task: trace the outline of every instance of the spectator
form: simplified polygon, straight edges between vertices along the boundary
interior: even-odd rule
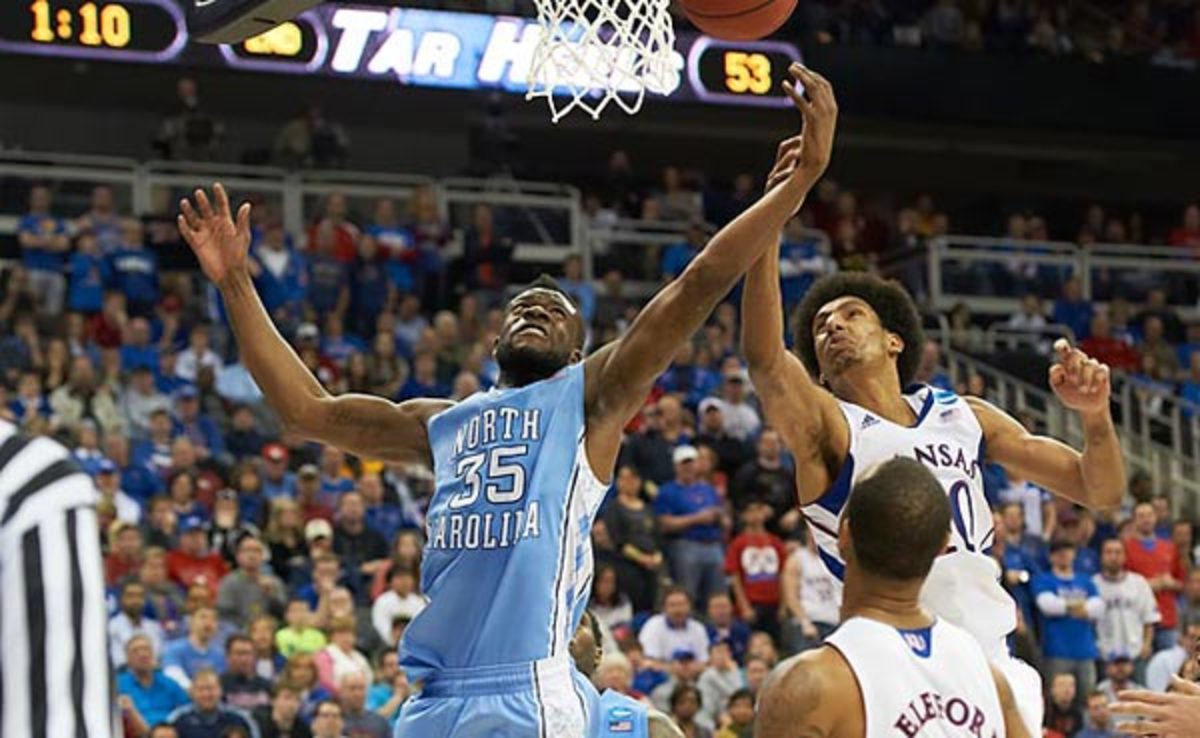
[[[311,104],[305,107],[303,114],[285,124],[276,136],[273,148],[273,158],[277,163],[290,168],[310,167],[321,168],[340,168],[344,166],[349,153],[349,136],[341,125],[327,119],[319,105]]]
[[[1036,574],[1032,583],[1037,605],[1044,619],[1044,653],[1048,660],[1049,674],[1069,673],[1074,675],[1076,685],[1082,685],[1082,694],[1090,693],[1096,683],[1095,661],[1099,655],[1092,623],[1105,615],[1104,602],[1099,596],[1096,585],[1088,578],[1075,572],[1075,545],[1063,540],[1058,540],[1051,544],[1051,571]]]
[[[129,219],[122,223],[122,242],[119,248],[109,254],[113,288],[125,295],[128,312],[135,316],[151,316],[160,296],[158,271],[159,261],[156,253],[146,248],[143,229],[140,221]]]
[[[332,257],[336,262],[345,265],[353,262],[357,254],[357,244],[361,236],[360,229],[348,219],[348,207],[346,196],[335,191],[326,198],[323,215],[310,227],[308,234],[310,252],[314,252],[314,257],[310,258],[310,300],[314,299],[319,278],[330,292],[330,297],[337,297],[338,303],[343,302],[338,288],[345,289],[347,275],[344,269],[339,273],[327,264],[317,270],[315,257],[319,255],[324,258]],[[318,307],[318,314],[322,316],[328,312],[329,300],[325,299],[325,311]]]
[[[430,353],[423,354],[425,363],[421,364],[419,355],[414,363],[414,371],[420,370],[420,383],[406,384],[408,372],[404,362],[397,354],[395,338],[387,333],[379,332],[373,340],[371,353],[366,357],[368,387],[372,393],[387,397],[397,397],[404,400],[406,392],[419,392],[425,389],[431,392],[440,392],[442,397],[449,393],[447,389],[436,382],[436,358]]]
[[[386,271],[385,265],[380,257],[377,242],[374,237],[367,235],[360,238],[357,245],[357,255],[351,265],[349,285],[350,289],[349,322],[351,332],[357,335],[368,335],[375,325],[377,316],[382,313],[391,311],[396,295],[396,289]]]
[[[1081,285],[1078,277],[1071,277],[1063,282],[1061,295],[1054,305],[1052,319],[1054,323],[1064,325],[1071,329],[1077,340],[1082,341],[1090,336],[1090,325],[1093,314],[1093,306],[1091,302],[1083,298]]]
[[[178,637],[185,605],[184,597],[177,585],[170,581],[167,575],[166,552],[161,547],[150,547],[145,550],[142,564],[138,572],[138,580],[143,584],[146,600],[145,613],[162,625],[167,637]]]
[[[670,395],[664,395],[653,405],[643,411],[644,424],[641,431],[628,437],[623,444],[617,466],[632,466],[642,478],[656,487],[666,484],[674,478],[673,450],[676,446],[691,443],[691,434],[684,424],[682,407],[678,399]]]
[[[1087,725],[1075,735],[1075,738],[1118,738],[1118,734],[1113,729],[1108,705],[1114,700],[1101,691],[1093,691],[1087,698]]]
[[[296,501],[299,507],[302,519],[308,524],[314,520],[319,519],[329,523],[334,519],[334,510],[323,501],[324,497],[321,493],[321,478],[320,471],[315,464],[306,464],[301,466],[296,475]],[[312,543],[306,527],[306,540]]]
[[[1106,679],[1097,686],[1096,691],[1102,692],[1110,702],[1118,699],[1117,695],[1121,692],[1132,689],[1144,689],[1143,686],[1134,681],[1135,665],[1128,653],[1116,652],[1106,655],[1105,672]]]
[[[206,529],[202,519],[198,515],[192,514],[181,517],[179,523],[179,545],[177,549],[170,552],[167,558],[168,570],[171,578],[185,588],[189,588],[195,585],[203,585],[215,595],[220,581],[228,570],[228,566],[220,554],[209,550]]]
[[[749,689],[741,689],[728,697],[726,713],[729,719],[729,723],[715,733],[715,738],[752,738],[754,729],[755,707],[755,696]]]
[[[343,729],[344,723],[343,712],[339,703],[331,700],[323,700],[317,704],[313,714],[312,729],[312,738],[343,738],[344,734]]]
[[[210,161],[216,156],[221,139],[224,134],[224,125],[202,110],[198,96],[198,86],[193,79],[185,77],[177,81],[177,111],[162,118],[152,145],[163,159]]]
[[[363,473],[358,480],[357,489],[366,507],[365,514],[366,525],[381,536],[386,541],[394,540],[401,528],[411,526],[414,522],[407,519],[399,505],[385,497],[384,483],[378,473]]]
[[[1163,330],[1163,336],[1168,344],[1182,344],[1185,340],[1185,329],[1182,321],[1177,311],[1167,304],[1167,291],[1160,287],[1154,287],[1147,292],[1146,305],[1145,309],[1135,317],[1135,322],[1144,326],[1148,317],[1157,317],[1162,322]]]
[[[725,568],[742,619],[779,640],[779,614],[781,601],[780,580],[787,556],[783,541],[766,530],[766,523],[773,513],[773,508],[766,500],[750,499],[742,510],[743,531],[730,542],[726,553]]]
[[[252,620],[248,630],[248,634],[254,649],[255,661],[255,672],[266,679],[273,680],[278,676],[286,662],[285,658],[279,653],[275,646],[275,634],[278,629],[278,621],[272,615],[260,615]]]
[[[273,688],[270,707],[260,707],[253,714],[262,738],[311,738],[311,731],[299,714],[301,705],[300,694],[296,688],[284,681],[278,681]]]
[[[147,635],[137,634],[126,642],[122,660],[127,666],[116,675],[116,687],[118,694],[129,698],[145,722],[151,726],[165,721],[175,710],[188,704],[190,700],[185,690],[155,666],[155,649],[152,641]]]
[[[1025,534],[1049,541],[1053,537],[1057,524],[1057,514],[1053,497],[1043,489],[1029,481],[1017,476],[1010,470],[1007,474],[1007,485],[999,491],[998,498],[1003,505],[1016,504],[1021,505]]]
[[[398,653],[392,649],[380,653],[378,670],[376,683],[369,689],[367,708],[375,712],[390,721],[394,721],[399,714],[400,710],[412,692],[405,671],[398,666]]]
[[[402,618],[409,623],[424,609],[426,601],[417,591],[417,573],[409,567],[392,564],[388,577],[389,589],[377,598],[372,605],[372,621],[381,639],[390,646],[397,646],[393,636],[395,620]]]
[[[697,688],[689,684],[679,684],[670,695],[670,713],[671,717],[688,738],[712,738],[712,733],[709,729],[698,724],[695,720],[703,705],[701,694]]]
[[[667,246],[663,251],[660,266],[659,277],[664,280],[671,280],[678,277],[706,244],[709,235],[703,223],[699,221],[694,221],[689,224],[684,241]]]
[[[815,648],[835,629],[840,620],[840,582],[831,574],[818,554],[814,533],[809,529],[804,537],[804,543],[789,551],[782,578],[783,619],[781,631],[781,643],[786,653],[796,653]]]
[[[342,707],[346,733],[357,738],[391,738],[391,731],[388,721],[376,713],[368,711],[366,707],[367,690],[371,677],[357,672],[348,672],[341,677],[338,684],[339,701]]]
[[[597,299],[595,290],[590,281],[584,279],[582,256],[572,253],[565,258],[563,264],[563,274],[558,280],[559,285],[572,299],[579,309],[585,324],[589,329],[595,324],[597,305]]]
[[[1168,237],[1168,243],[1173,246],[1182,247],[1189,249],[1193,258],[1200,257],[1200,204],[1190,203],[1185,209],[1179,226],[1172,229]],[[1199,41],[1200,34],[1196,34]]]
[[[328,504],[336,504],[342,494],[355,490],[354,481],[345,463],[345,453],[335,446],[327,445],[321,447],[320,458],[321,488],[322,501]]]
[[[819,240],[806,232],[802,218],[793,218],[785,228],[782,242],[780,246],[780,262],[781,290],[785,311],[791,314],[811,285],[818,277],[836,270],[837,266],[825,251],[824,247]]]
[[[269,520],[264,537],[270,549],[270,564],[277,577],[286,584],[295,584],[308,562],[302,521],[299,509],[294,501],[284,496],[271,501]]]
[[[234,635],[227,640],[225,649],[227,669],[220,677],[220,684],[226,705],[248,713],[261,708],[270,706],[272,686],[270,681],[257,674],[255,648],[250,638],[242,635]]]
[[[285,445],[273,443],[263,447],[262,454],[265,464],[263,491],[266,497],[270,499],[281,497],[294,497],[296,493],[297,479],[296,475],[288,470],[288,464],[290,453]]]
[[[737,663],[744,663],[752,636],[750,627],[736,616],[732,598],[725,591],[711,595],[707,604],[707,630],[710,642],[724,641],[729,643],[733,657]]]
[[[618,557],[614,563],[618,586],[614,590],[628,596],[634,610],[644,612],[653,609],[657,591],[658,578],[663,559],[659,541],[657,520],[642,498],[643,488],[642,480],[636,469],[631,466],[620,466],[615,482],[618,497],[608,505],[604,520]]]
[[[920,362],[918,366],[914,381],[920,384],[930,385],[948,391],[953,391],[953,384],[950,378],[941,368],[942,361],[940,344],[932,339],[927,339],[924,343]]]
[[[287,604],[285,614],[286,627],[279,630],[275,635],[275,644],[279,651],[285,658],[290,659],[296,654],[315,654],[327,645],[327,639],[322,631],[313,626],[314,615],[307,600],[300,596],[293,596]]]
[[[75,250],[70,259],[69,264],[70,279],[67,296],[67,306],[69,310],[92,315],[99,313],[102,307],[104,289],[113,279],[109,262],[105,258],[101,251],[96,235],[90,231],[83,231],[76,236]]]
[[[168,642],[164,652],[162,661],[164,673],[184,687],[189,687],[196,675],[208,669],[216,673],[224,670],[226,665],[223,651],[215,639],[218,624],[216,610],[209,606],[202,606],[192,612],[189,620],[187,636]]]
[[[180,738],[208,738],[225,735],[224,731],[234,727],[243,729],[250,738],[259,738],[257,725],[249,715],[238,709],[221,705],[222,693],[221,684],[216,672],[211,669],[203,669],[196,674],[190,688],[192,704],[178,709],[170,715],[169,721],[177,730]]]
[[[1107,364],[1113,368],[1132,373],[1137,372],[1140,367],[1140,356],[1137,350],[1124,341],[1113,336],[1110,319],[1107,313],[1101,312],[1093,316],[1091,322],[1090,336],[1080,343],[1080,349],[1096,360]]]
[[[1127,566],[1129,570],[1144,577],[1155,594],[1161,620],[1155,625],[1154,650],[1160,650],[1171,647],[1178,639],[1178,629],[1176,596],[1182,588],[1182,581],[1185,576],[1182,559],[1172,542],[1158,538],[1155,531],[1157,516],[1152,502],[1139,502],[1134,509],[1132,536],[1125,539]]]
[[[698,411],[699,415],[699,428],[696,437],[696,444],[711,447],[717,455],[719,471],[732,478],[751,460],[751,448],[748,443],[733,436],[726,430],[722,403],[718,398],[706,397],[699,401]],[[706,387],[704,391],[706,395],[714,387]],[[707,369],[696,369],[710,374]]]
[[[720,706],[726,704],[730,697],[744,688],[745,682],[741,671],[733,658],[729,642],[719,639],[710,645],[708,664],[696,682],[702,696],[702,703],[707,706],[701,710],[706,722],[715,725],[720,724],[721,710]]]
[[[8,404],[8,409],[20,425],[38,417],[48,421],[51,415],[51,409],[42,388],[41,376],[35,372],[25,372],[21,374],[16,395]]]
[[[335,251],[335,240],[341,231],[333,230],[334,225],[315,232],[316,241],[310,244],[310,252],[306,255],[307,277],[307,303],[320,319],[332,314],[344,315],[350,304],[350,288],[351,272],[348,264],[356,253],[357,235],[347,235],[344,240],[354,239],[347,244],[343,243],[341,247],[351,249],[351,258],[342,260]],[[344,224],[348,228],[353,228],[348,224]]]
[[[85,420],[93,420],[105,435],[108,442],[118,439],[127,445],[127,440],[121,435],[129,430],[124,416],[119,407],[112,388],[98,382],[92,361],[85,354],[71,358],[67,383],[54,390],[49,397],[49,403],[54,420],[61,426],[74,426]],[[0,353],[9,349],[0,347]],[[130,480],[126,479],[124,484],[129,485]],[[127,491],[134,491],[127,485]]]
[[[109,185],[97,185],[92,188],[89,210],[76,220],[75,229],[80,234],[87,232],[92,233],[101,253],[107,254],[117,249],[121,243],[121,235],[122,219],[115,209],[113,190]]]
[[[767,528],[772,534],[782,537],[792,534],[799,528],[802,517],[795,504],[797,495],[794,471],[784,464],[782,442],[777,431],[769,427],[764,428],[757,442],[757,454],[754,460],[741,467],[731,484],[730,495],[735,509],[742,510],[751,501],[762,501],[771,508],[772,513],[767,522]]]
[[[356,673],[362,675],[364,679],[371,679],[372,671],[369,661],[355,648],[356,624],[353,615],[335,617],[330,623],[330,642],[314,656],[320,685],[333,694],[338,695],[338,686],[346,675]]]
[[[119,597],[120,611],[108,621],[109,648],[114,667],[118,669],[125,664],[127,645],[131,638],[137,635],[142,635],[149,639],[154,653],[162,653],[166,642],[166,635],[162,625],[155,620],[145,616],[146,604],[146,593],[142,583],[134,579],[125,582],[121,587]]]
[[[1033,333],[1039,333],[1046,328],[1047,323],[1041,299],[1036,293],[1027,293],[1022,297],[1018,311],[1009,317],[1005,323],[1008,328]]]
[[[1077,703],[1077,689],[1074,675],[1068,672],[1055,673],[1050,681],[1047,704],[1044,721],[1045,727],[1064,736],[1074,736],[1083,726],[1083,719],[1081,710]]]
[[[1108,539],[1101,546],[1101,572],[1093,576],[1093,581],[1105,605],[1104,615],[1097,624],[1098,646],[1101,654],[1124,653],[1139,662],[1139,673],[1143,670],[1153,650],[1154,626],[1161,618],[1153,592],[1144,578],[1139,574],[1126,570],[1126,546],[1120,539]]]
[[[370,581],[379,569],[389,566],[387,544],[381,535],[365,526],[365,509],[361,495],[353,491],[342,493],[337,504],[337,524],[334,530],[333,547],[346,569],[349,582],[358,602],[362,604],[366,602]]]
[[[605,563],[598,566],[593,581],[589,609],[597,621],[610,631],[622,631],[629,628],[634,622],[634,610],[629,597],[618,586],[617,574],[612,565]]]
[[[141,532],[136,523],[120,520],[118,512],[118,520],[111,525],[108,530],[109,552],[105,557],[105,579],[107,586],[116,586],[119,581],[136,574],[142,563],[143,555],[142,549],[143,541]],[[100,478],[105,480],[105,487],[110,484],[109,479],[117,475],[113,473],[100,474]],[[111,495],[107,495],[101,490],[102,497],[111,499]]]
[[[1025,531],[1024,514],[1024,505],[1017,503],[1005,503],[1000,510],[1003,527],[1001,534],[1005,541],[1007,548],[1019,555],[1024,563],[1031,568],[1022,568],[1030,573],[1031,578],[1035,574],[1050,568],[1046,541]]]
[[[316,706],[322,701],[330,698],[331,694],[319,685],[316,667],[314,661],[314,656],[310,654],[298,653],[287,660],[280,681],[290,685],[298,691],[301,699],[301,715],[313,715]]]
[[[205,325],[197,325],[190,330],[187,348],[180,352],[176,361],[176,376],[188,383],[196,383],[201,368],[208,367],[215,371],[219,372],[223,365],[220,357],[211,347],[210,328]]]
[[[301,320],[307,295],[307,259],[293,248],[290,238],[279,221],[271,221],[264,227],[262,237],[253,244],[251,252],[254,282],[268,311],[278,323],[287,326],[293,325]]]
[[[278,577],[263,570],[265,547],[261,540],[252,534],[244,533],[236,542],[237,569],[221,580],[218,596],[218,611],[222,618],[244,628],[256,617],[262,614],[282,614],[285,606],[286,592],[283,584]]]
[[[467,290],[484,294],[483,304],[492,305],[499,302],[508,283],[509,265],[512,261],[514,242],[496,225],[493,210],[488,204],[478,203],[473,210],[471,224],[464,235],[463,250],[463,266]]]
[[[699,601],[706,601],[709,595],[724,590],[722,534],[721,522],[722,505],[715,488],[697,478],[696,461],[698,453],[694,446],[678,446],[672,454],[676,472],[675,480],[663,486],[655,500],[654,509],[663,533],[671,537],[668,553],[674,580],[682,585],[691,597]]]
[[[22,261],[26,286],[40,315],[55,316],[61,314],[66,293],[65,266],[71,245],[66,221],[52,213],[52,197],[50,189],[43,185],[35,185],[30,189],[28,213],[21,218],[17,225],[17,240],[22,252]]]
[[[707,662],[709,638],[704,626],[698,621],[691,617],[691,600],[686,591],[678,586],[667,590],[664,596],[662,613],[651,616],[642,627],[638,637],[649,666],[660,671],[666,671],[671,661],[685,652],[701,663]]]
[[[393,285],[401,292],[412,292],[416,282],[416,276],[413,271],[419,259],[412,231],[401,224],[396,209],[395,201],[390,198],[379,198],[376,202],[371,223],[365,228],[366,232],[377,240],[380,250],[387,265],[387,270]]]
[[[723,373],[723,381],[719,398],[726,431],[732,437],[748,442],[759,433],[762,424],[758,412],[749,401],[749,375],[739,361],[725,361],[726,367]]]
[[[1200,644],[1200,611],[1190,610],[1181,614],[1179,624],[1182,635],[1173,644],[1155,653],[1146,668],[1146,687],[1152,691],[1164,692],[1168,689],[1172,676],[1179,674],[1185,663],[1195,656],[1196,644]]]
[[[1153,365],[1157,373],[1151,377],[1172,380],[1178,377],[1182,371],[1179,361],[1178,354],[1165,336],[1165,330],[1163,320],[1157,315],[1151,314],[1146,316],[1142,324],[1143,328],[1143,338],[1138,347],[1140,355],[1153,360]]]

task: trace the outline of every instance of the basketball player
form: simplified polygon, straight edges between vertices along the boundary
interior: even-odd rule
[[[598,714],[593,738],[684,738],[684,734],[668,716],[615,690],[609,689],[600,694]],[[591,611],[585,611],[570,645],[570,652],[576,667],[584,677],[590,680],[603,656],[602,637],[599,625]]]
[[[215,205],[198,189],[194,205],[183,200],[178,225],[208,276],[221,291],[244,362],[289,431],[363,456],[393,462],[433,462],[437,487],[428,512],[421,587],[432,601],[407,629],[401,646],[401,664],[412,680],[424,682],[422,693],[404,705],[396,734],[408,738],[492,736],[583,736],[594,711],[595,690],[571,667],[567,645],[584,610],[592,574],[591,523],[608,485],[626,423],[638,412],[653,383],[721,299],[768,245],[758,234],[779,231],[829,164],[837,110],[832,89],[822,77],[795,65],[790,71],[807,92],[785,85],[805,121],[805,135],[783,143],[772,179],[783,181],[717,235],[687,269],[645,307],[623,337],[583,359],[584,324],[575,305],[552,280],[540,280],[510,301],[494,353],[501,370],[499,388],[459,402],[421,399],[395,404],[382,398],[359,395],[329,396],[275,329],[256,294],[248,268],[250,205],[241,205],[235,223],[224,188],[215,186]],[[757,252],[746,244],[761,242]]]
[[[110,738],[121,734],[121,723],[112,691],[103,565],[96,511],[99,492],[68,450],[50,438],[26,436],[0,416],[0,603],[0,735],[4,738]]]
[[[823,561],[839,579],[844,568],[837,547],[838,524],[849,490],[865,469],[899,454],[926,464],[947,490],[953,510],[950,548],[935,564],[923,594],[923,603],[939,616],[970,631],[1007,676],[1032,734],[1040,730],[1042,704],[1040,678],[1032,668],[1008,656],[1005,638],[1016,627],[1015,605],[999,584],[998,566],[989,554],[995,534],[983,486],[981,465],[989,458],[1016,475],[1090,508],[1117,507],[1123,495],[1125,472],[1120,445],[1109,412],[1109,368],[1062,341],[1055,344],[1059,362],[1050,370],[1050,384],[1060,401],[1079,416],[1086,442],[1082,454],[1054,439],[1033,435],[1007,414],[983,400],[925,386],[910,386],[923,346],[920,318],[911,297],[897,284],[863,273],[843,273],[818,279],[799,306],[796,337],[799,359],[787,351],[783,339],[777,244],[748,272],[743,304],[743,349],[769,425],[779,430],[796,459],[795,473],[800,502]]]
[[[755,726],[755,738],[948,738],[959,736],[1025,738],[1029,736],[1003,673],[990,664],[979,643],[969,633],[929,613],[919,602],[925,578],[950,539],[951,507],[940,481],[921,463],[897,456],[868,472],[856,483],[840,521],[838,543],[845,569],[842,625],[819,647],[781,663],[765,685]]]

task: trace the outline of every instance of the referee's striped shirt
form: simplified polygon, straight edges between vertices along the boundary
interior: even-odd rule
[[[0,420],[0,735],[4,738],[113,738],[117,728],[107,643],[105,589],[96,510],[98,492],[65,448],[51,439],[25,437],[6,421]]]

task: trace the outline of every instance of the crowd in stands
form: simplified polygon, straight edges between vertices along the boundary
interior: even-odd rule
[[[119,213],[108,187],[95,187],[87,211],[72,219],[58,214],[50,188],[34,185],[19,230],[22,265],[0,272],[0,412],[29,431],[60,437],[97,482],[111,610],[109,633],[127,736],[321,736],[382,737],[412,689],[397,665],[396,644],[422,606],[419,574],[425,510],[434,486],[429,468],[356,458],[282,434],[232,345],[219,302],[194,272],[161,269],[166,254],[141,223]],[[730,301],[677,356],[628,430],[609,498],[593,530],[597,563],[591,604],[607,636],[597,682],[653,703],[674,718],[691,738],[750,736],[755,695],[778,660],[819,643],[838,622],[839,589],[806,536],[787,450],[763,420],[746,370],[737,354],[740,315]],[[268,214],[255,220],[252,271],[266,307],[308,368],[334,392],[363,391],[399,400],[419,396],[462,398],[497,382],[490,349],[501,319],[513,247],[488,206],[475,208],[457,261],[444,255],[451,232],[429,191],[418,191],[406,209],[386,198],[370,204],[370,217],[357,219],[345,197],[330,195],[304,234],[289,234]],[[1191,521],[1177,518],[1146,476],[1133,479],[1127,506],[1099,516],[1053,499],[1030,483],[987,470],[998,535],[992,551],[1022,615],[1012,646],[1046,676],[1048,736],[1113,736],[1107,704],[1132,683],[1164,690],[1171,674],[1194,676],[1200,627],[1200,577]],[[1148,382],[1183,382],[1185,396],[1200,398],[1200,330],[1186,326],[1167,301],[1167,286],[1152,285],[1137,307],[1116,296],[1102,312],[1080,296],[1078,281],[1067,279],[1050,307],[1034,290],[1009,322],[1034,327],[1053,322],[1069,326],[1088,352]],[[827,182],[788,234],[782,259],[785,298],[795,302],[815,277],[833,268],[868,268],[892,240],[889,229],[856,212],[853,195]],[[668,170],[658,190],[621,182],[619,160],[592,204],[593,214],[650,211],[697,223],[685,240],[655,256],[661,278],[678,273],[708,237],[700,222],[727,222],[754,199],[752,181],[741,182],[729,197],[707,198]],[[578,258],[566,260],[559,281],[581,306],[595,347],[619,334],[638,309],[616,264],[596,286],[583,280]],[[801,223],[880,245],[825,255],[802,236]],[[947,218],[923,200],[902,216],[915,238],[945,231]],[[953,318],[948,343],[970,351],[979,334],[968,317]],[[920,373],[922,381],[950,388],[931,340]],[[1180,228],[1178,245],[1196,249],[1200,210],[1192,207]],[[983,392],[974,379],[959,391]]]

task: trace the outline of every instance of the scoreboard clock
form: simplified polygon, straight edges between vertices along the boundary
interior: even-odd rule
[[[783,81],[790,79],[787,70],[792,63],[800,59],[797,49],[792,44],[769,41],[747,42],[729,42],[709,37],[699,37],[689,50],[686,66],[689,83],[698,99],[706,102],[774,107],[787,107],[791,105],[782,86]]]
[[[42,55],[152,62],[172,59],[182,50],[188,38],[183,16],[175,0],[34,0],[27,2],[9,0],[0,4],[0,49]]]

